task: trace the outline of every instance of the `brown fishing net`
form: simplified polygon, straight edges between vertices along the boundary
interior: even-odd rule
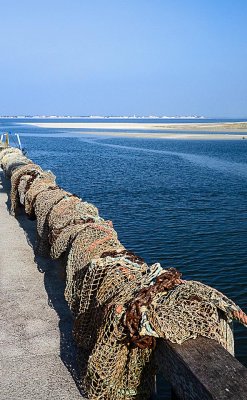
[[[16,148],[10,147],[3,147],[5,148],[1,150],[0,155],[0,164],[2,168],[2,161],[6,154],[7,155],[11,155],[9,154],[13,153],[17,156],[16,157],[19,155],[22,155],[23,154],[22,151]]]
[[[70,225],[67,225],[55,238],[53,235],[53,239],[54,240],[50,241],[51,245],[51,249],[50,254],[53,259],[56,259],[60,257],[70,248],[71,244],[77,235],[83,228],[83,224],[75,224]]]
[[[76,297],[76,278],[78,275],[92,259],[99,257],[103,253],[108,251],[125,249],[118,240],[116,231],[112,227],[110,221],[101,221],[98,223],[86,223],[77,235],[73,241],[69,252],[66,270],[66,282],[65,297],[72,311],[73,309]]]
[[[19,204],[23,206],[24,206],[25,199],[25,195],[28,185],[30,188],[30,185],[29,184],[32,178],[31,175],[23,175],[20,179],[19,186],[18,184],[18,189],[16,192],[19,198]],[[14,215],[16,213],[17,205],[18,204],[16,200],[15,205],[12,201],[11,204],[11,213]]]
[[[32,163],[21,167],[17,170],[12,173],[11,180],[11,212],[14,216],[19,202],[20,200],[21,205],[24,205],[26,192],[30,187],[33,180],[41,173],[42,169],[37,165]]]
[[[152,348],[147,347],[141,348],[130,343],[129,334],[124,324],[123,320],[127,305],[131,300],[142,288],[149,287],[150,283],[162,271],[158,263],[149,268],[142,259],[126,251],[120,251],[91,262],[83,279],[83,283],[81,287],[81,299],[74,326],[74,337],[79,346],[90,352],[90,355],[85,373],[84,381],[90,399],[148,399],[153,388],[155,371],[155,367],[152,361]]]
[[[103,310],[106,305],[119,300],[118,297],[131,298],[133,290],[133,282],[135,290],[137,282],[142,282],[143,278],[147,272],[148,267],[143,260],[131,253],[125,250],[117,250],[101,254],[101,258],[92,260],[84,269],[84,276],[79,272],[75,280],[76,284],[75,295],[77,301],[76,316],[74,330],[74,334],[77,344],[87,350],[92,350],[95,343],[95,339],[97,335],[97,331],[102,322]]]
[[[33,162],[24,156],[18,156],[17,158],[12,155],[12,158],[8,157],[8,161],[5,165],[4,167],[5,171],[5,175],[9,178],[10,178],[13,172],[18,169],[25,165],[32,163]]]
[[[161,295],[159,294],[154,297],[146,312],[146,318],[152,328],[156,333],[158,337],[164,337],[172,342],[181,344],[186,340],[200,336],[204,336],[216,340],[226,348],[228,347],[225,334],[224,327],[221,323],[220,316],[223,312],[228,322],[235,318],[234,312],[240,310],[235,303],[216,290],[199,282],[191,281],[187,281],[178,286],[173,290]],[[145,328],[143,325],[143,332],[145,332]]]
[[[152,361],[152,350],[155,345],[156,338],[164,338],[176,343],[182,343],[186,340],[200,336],[205,336],[218,341],[227,349],[232,343],[227,324],[223,324],[220,316],[222,312],[230,320],[235,317],[234,313],[240,310],[234,303],[219,292],[198,282],[191,281],[187,282],[181,281],[179,273],[173,269],[163,272],[158,268],[148,271],[147,266],[145,272],[139,276],[135,275],[136,267],[130,271],[129,276],[134,275],[134,279],[129,282],[124,281],[119,290],[119,273],[116,262],[106,256],[106,260],[93,261],[84,275],[81,287],[81,300],[74,326],[74,336],[78,345],[89,351],[90,355],[86,369],[84,380],[90,399],[148,399],[152,388],[155,367]],[[111,287],[116,289],[114,294],[112,290],[107,291],[109,278],[111,282]],[[129,266],[125,264],[124,268],[126,273]],[[105,293],[111,293],[108,299]],[[128,286],[133,288],[126,291]],[[103,295],[104,302],[99,294]]]
[[[195,281],[183,281],[179,272],[174,269],[163,270],[158,263],[149,267],[141,258],[126,250],[119,240],[111,222],[100,218],[96,207],[63,190],[56,185],[55,176],[50,172],[45,172],[38,166],[22,156],[20,150],[8,148],[0,151],[0,162],[5,172],[11,176],[11,201],[13,214],[19,204],[24,205],[26,214],[37,217],[38,249],[41,254],[47,254],[49,249],[51,257],[56,258],[63,256],[66,260],[66,282],[65,297],[75,317],[73,335],[80,351],[83,384],[90,399],[99,400],[145,400],[149,398],[153,388],[156,369],[153,360],[153,352],[157,340],[161,338],[180,344],[189,339],[203,336],[216,340],[233,353],[232,333],[229,327],[231,319],[237,319],[247,327],[247,317],[241,309],[225,296],[214,289]]]
[[[31,160],[30,160],[23,155],[22,154],[22,153],[11,152],[4,155],[1,160],[1,164],[6,176],[9,178],[10,178],[12,173],[15,169],[21,167],[19,166],[25,165],[31,162]]]
[[[37,195],[43,191],[48,190],[46,189],[56,188],[57,186],[55,182],[55,177],[51,172],[47,171],[48,172],[43,172],[38,175],[33,181],[30,187],[27,191],[25,197],[25,212],[30,216],[34,214],[34,205]]]
[[[71,194],[57,187],[52,188],[48,188],[38,193],[35,200],[34,207],[34,211],[37,221],[37,231],[38,235],[37,252],[41,255],[45,256],[49,254],[49,228],[48,221],[49,215],[54,205],[58,204],[63,198],[71,196]]]
[[[155,368],[152,361],[152,350],[148,348],[142,349],[127,346],[124,342],[125,335],[123,331],[121,316],[114,305],[107,311],[100,328],[97,341],[88,361],[84,382],[88,395],[90,399],[104,399],[108,400],[117,399],[149,399],[154,385]]]
[[[58,204],[54,205],[49,215],[48,221],[50,233],[50,243],[53,244],[56,240],[60,233],[68,226],[72,224],[78,224],[88,222],[93,222],[99,218],[97,208],[91,204],[84,202],[77,197],[73,195],[65,198],[61,200]]]

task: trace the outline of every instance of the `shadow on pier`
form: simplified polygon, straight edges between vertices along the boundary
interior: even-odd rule
[[[73,318],[64,296],[65,282],[65,273],[64,269],[60,263],[54,260],[37,255],[35,250],[37,234],[36,231],[36,221],[29,220],[23,209],[18,209],[17,219],[26,236],[29,245],[32,247],[35,257],[34,259],[37,265],[39,272],[44,274],[44,286],[47,293],[48,303],[51,308],[55,310],[59,318],[60,344],[60,356],[62,361],[72,376],[81,394],[85,396],[80,383],[78,364],[77,365],[78,352],[72,336]],[[8,199],[6,203],[9,211],[11,206],[10,195],[11,186],[10,181],[1,174],[1,178],[3,190],[7,195]]]

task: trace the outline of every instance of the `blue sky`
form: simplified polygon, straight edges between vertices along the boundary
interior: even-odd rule
[[[25,0],[0,0],[0,13],[1,17],[0,30],[0,115],[29,114],[112,115],[148,115],[152,114],[165,115],[181,115],[196,114],[215,117],[247,117],[247,0],[230,0],[107,0],[48,0],[37,1]]]

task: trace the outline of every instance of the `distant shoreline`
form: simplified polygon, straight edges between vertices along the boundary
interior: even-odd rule
[[[55,115],[36,115],[24,116],[20,115],[16,116],[11,115],[9,116],[0,116],[0,119],[28,119],[26,120],[34,119],[38,119],[42,120],[49,119],[55,119],[59,120],[64,119],[70,120],[77,119],[87,120],[89,119],[93,120],[97,119],[106,120],[118,119],[123,120],[148,120],[146,119],[153,120],[177,120],[181,119],[182,120],[186,119],[190,120],[207,119],[206,117],[202,116],[165,116],[150,115],[144,116],[128,115],[130,116],[104,116],[100,115],[78,116],[71,116],[63,115],[59,116]],[[211,119],[216,119],[214,118],[208,118]],[[225,118],[228,119],[233,119],[231,118]],[[243,119],[245,118],[240,118]]]
[[[73,129],[84,129],[111,130],[155,130],[161,131],[161,130],[184,131],[196,131],[219,132],[223,131],[236,132],[247,132],[247,122],[233,122],[211,123],[166,123],[162,124],[154,123],[132,123],[124,122],[118,123],[114,122],[108,123],[94,122],[90,123],[86,122],[73,122],[68,123],[58,122],[30,122],[26,123],[22,123],[22,125],[31,125],[36,126],[42,128],[53,128],[62,129],[66,128]]]
[[[22,123],[22,125],[35,126],[40,128],[61,129],[85,129],[85,131],[77,132],[83,135],[110,136],[115,137],[144,138],[167,139],[190,140],[240,140],[247,139],[247,122],[221,123],[166,123],[161,125],[145,123],[74,123],[60,123],[62,122],[50,123],[41,122],[39,123]],[[155,131],[168,130],[172,132],[159,132],[151,133],[150,130]],[[93,131],[93,129],[98,130],[100,131]],[[90,132],[86,130],[90,128]],[[240,134],[232,134],[235,132]],[[113,130],[120,130],[117,132]],[[133,132],[126,132],[130,130]],[[188,131],[194,131],[192,133]]]

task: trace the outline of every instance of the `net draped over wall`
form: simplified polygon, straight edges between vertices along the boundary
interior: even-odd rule
[[[235,319],[247,326],[247,316],[235,303],[216,290],[199,282],[182,280],[179,272],[173,268],[166,270],[161,268],[160,263],[148,266],[143,259],[125,249],[119,240],[111,221],[107,221],[100,217],[97,208],[93,205],[64,190],[57,185],[55,176],[49,171],[45,171],[22,154],[20,150],[11,147],[5,148],[0,143],[0,160],[1,166],[7,177],[11,178],[11,213],[16,216],[21,206],[27,215],[37,220],[37,246],[36,250],[39,254],[57,259],[62,258],[66,260],[66,280],[65,297],[74,316],[73,335],[77,344],[83,384],[87,391],[89,399],[148,399],[153,389],[155,374],[157,370],[153,357],[156,341],[162,338],[180,344],[189,339],[204,336],[215,340],[233,353],[232,334],[229,338],[229,323]]]

